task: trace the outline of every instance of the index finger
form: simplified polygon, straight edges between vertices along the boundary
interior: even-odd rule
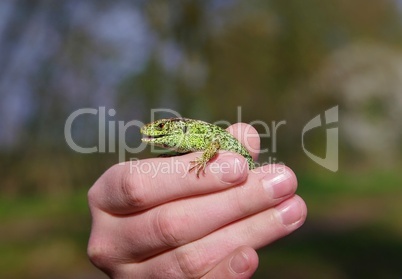
[[[248,170],[245,158],[238,154],[229,152],[219,152],[218,155],[209,162],[206,169],[206,173],[199,178],[193,173],[188,173],[189,166],[196,157],[202,154],[198,152],[176,157],[148,159],[124,163],[115,165],[105,172],[91,188],[88,194],[89,203],[91,208],[98,208],[106,212],[113,214],[131,214],[173,200],[185,197],[210,193],[222,190],[243,182],[247,177]]]
[[[247,149],[254,160],[257,160],[259,152],[260,152],[260,138],[258,133],[256,129],[252,126],[248,124],[244,123],[237,123],[228,127],[226,130],[239,140],[246,149]]]

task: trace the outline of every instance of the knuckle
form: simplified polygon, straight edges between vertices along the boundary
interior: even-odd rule
[[[207,257],[203,256],[202,257],[203,253],[193,245],[190,247],[175,250],[175,255],[179,270],[179,272],[183,274],[185,278],[201,278],[205,273],[202,267],[206,267],[211,264],[206,262]]]
[[[165,210],[161,209],[157,211],[156,215],[155,230],[157,238],[161,240],[166,247],[172,247],[172,248],[180,246],[186,242],[183,236],[183,228],[182,224],[186,223],[179,221],[177,217],[172,214],[170,210]]]
[[[113,250],[111,246],[107,244],[107,241],[103,241],[101,238],[96,239],[93,237],[91,237],[87,248],[87,254],[90,260],[94,265],[108,273],[110,273],[115,265],[113,254]]]
[[[246,196],[244,192],[246,190],[240,187],[239,187],[234,191],[232,192],[234,197],[232,199],[232,204],[236,210],[236,211],[240,213],[244,216],[246,216],[252,213],[252,208],[250,205],[250,204],[249,200],[244,198]]]
[[[128,172],[124,172],[122,176],[120,184],[123,202],[132,208],[140,209],[146,206],[147,201],[146,192],[143,186],[144,185],[141,180],[141,175]]]
[[[102,192],[103,187],[102,187],[105,183],[105,174],[103,174],[90,188],[87,193],[87,196],[88,204],[90,208],[94,207],[99,206],[102,200]]]
[[[88,202],[89,206],[90,207],[94,206],[94,205],[96,201],[97,197],[95,185],[93,186],[88,190],[87,197]]]

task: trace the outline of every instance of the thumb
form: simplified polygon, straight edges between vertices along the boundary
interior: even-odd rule
[[[228,255],[203,277],[203,279],[221,278],[234,279],[244,279],[251,278],[258,266],[258,256],[255,250],[248,246],[243,246],[238,248]]]

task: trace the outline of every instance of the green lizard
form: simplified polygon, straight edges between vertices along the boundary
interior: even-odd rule
[[[223,150],[235,152],[245,157],[248,163],[249,169],[255,169],[255,164],[250,154],[244,146],[233,136],[228,132],[218,126],[199,120],[184,118],[170,118],[157,120],[142,127],[141,132],[144,136],[142,141],[149,144],[173,150],[179,153],[186,153],[196,151],[204,151],[202,155],[191,162],[192,166],[189,171],[195,169],[198,178],[201,170],[205,173],[205,169],[208,162],[216,155],[219,150]]]

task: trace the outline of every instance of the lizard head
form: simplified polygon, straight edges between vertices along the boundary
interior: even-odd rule
[[[143,142],[148,143],[167,148],[173,148],[179,146],[182,141],[187,131],[187,125],[188,119],[184,118],[170,118],[166,119],[161,119],[145,125],[140,130],[144,137],[142,139]]]

